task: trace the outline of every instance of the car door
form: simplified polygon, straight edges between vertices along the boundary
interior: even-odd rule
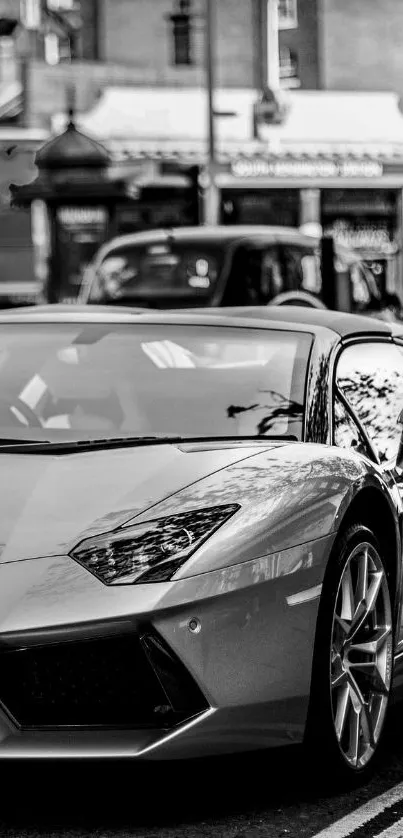
[[[336,362],[333,414],[334,443],[345,448],[353,447],[382,467],[385,477],[390,484],[395,483],[402,498],[403,496],[403,481],[396,470],[396,461],[401,439],[401,429],[399,419],[403,406],[403,347],[389,341],[371,339],[352,342],[343,348]],[[399,641],[403,640],[403,625],[400,624]]]

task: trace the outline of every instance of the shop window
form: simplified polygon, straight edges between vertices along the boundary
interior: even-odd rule
[[[221,218],[224,225],[255,224],[278,226],[298,227],[299,222],[300,204],[299,191],[290,189],[268,190],[261,190],[257,191],[245,189],[236,191],[225,190],[222,194]]]
[[[278,5],[279,27],[280,30],[296,28],[298,26],[297,5],[297,0],[279,0]]]

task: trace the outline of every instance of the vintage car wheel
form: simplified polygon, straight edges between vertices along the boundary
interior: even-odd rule
[[[386,569],[380,546],[373,532],[363,525],[357,524],[348,529],[338,541],[325,577],[319,611],[314,655],[311,700],[307,728],[306,745],[308,758],[313,756],[319,770],[342,780],[360,780],[372,771],[382,742],[390,694],[393,664],[393,625],[391,599]]]

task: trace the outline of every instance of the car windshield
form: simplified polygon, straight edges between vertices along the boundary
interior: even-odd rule
[[[279,330],[226,327],[139,323],[127,324],[9,323],[2,325],[0,340],[0,437],[5,438],[56,441],[102,439],[124,435],[140,437],[153,435],[194,437],[278,435],[291,435],[302,439],[306,374],[312,335]]]
[[[170,299],[174,302],[179,298],[184,298],[191,304],[197,303],[204,304],[211,295],[223,266],[225,255],[224,249],[218,245],[195,240],[184,243],[172,242],[155,243],[148,245],[119,247],[105,255],[97,270],[96,276],[89,293],[89,302],[120,302],[136,303],[145,301],[157,305],[159,300]]]

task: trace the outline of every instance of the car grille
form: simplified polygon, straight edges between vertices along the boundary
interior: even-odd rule
[[[66,642],[7,651],[0,654],[0,701],[18,725],[25,728],[62,727],[147,727],[168,729],[207,708],[206,701],[188,672],[158,636],[147,634],[140,638],[134,635]]]

